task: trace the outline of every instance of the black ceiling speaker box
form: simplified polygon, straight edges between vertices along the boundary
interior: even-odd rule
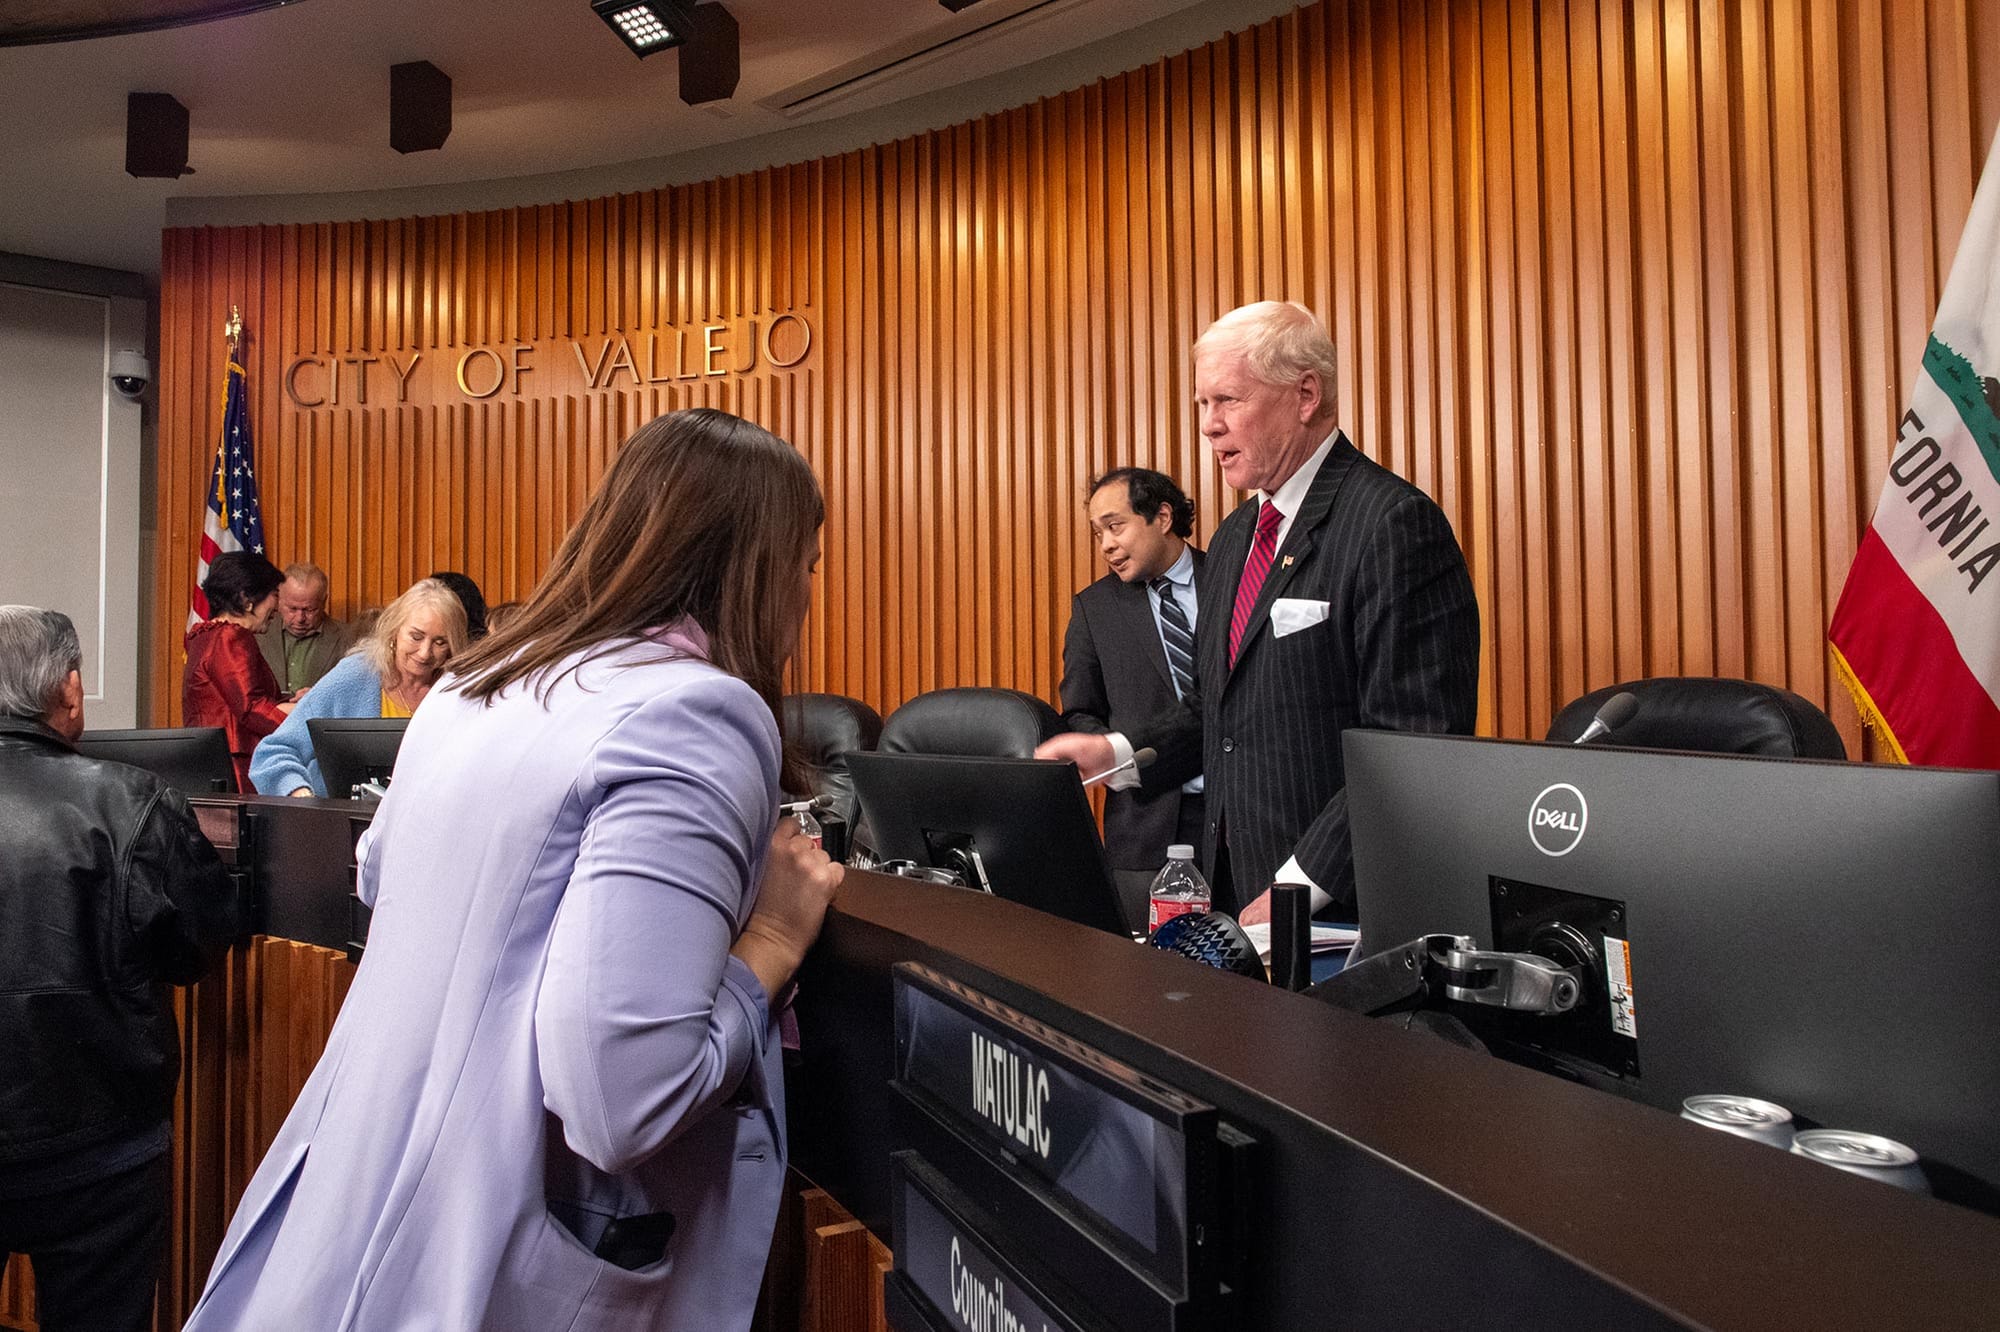
[[[452,125],[451,79],[427,60],[392,65],[390,96],[391,144],[397,151],[405,154],[442,148],[450,133]]]
[[[737,87],[740,71],[739,26],[732,14],[720,3],[698,4],[690,13],[689,35],[679,54],[680,98],[689,105],[729,99]]]
[[[170,93],[128,93],[126,171],[132,177],[175,179],[189,172],[189,112]]]

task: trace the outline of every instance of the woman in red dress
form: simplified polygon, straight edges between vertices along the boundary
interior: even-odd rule
[[[201,589],[208,602],[210,618],[187,630],[183,696],[184,725],[223,727],[234,762],[238,791],[253,792],[248,776],[249,758],[257,743],[281,724],[293,705],[283,702],[278,682],[259,649],[256,635],[267,627],[276,611],[283,574],[263,556],[247,552],[226,552],[212,561]]]

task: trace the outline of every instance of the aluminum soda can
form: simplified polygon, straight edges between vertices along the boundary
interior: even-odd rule
[[[1783,1107],[1761,1099],[1731,1094],[1705,1094],[1686,1098],[1680,1117],[1707,1127],[1783,1149],[1791,1145],[1795,1136],[1791,1112]]]
[[[1830,1166],[1914,1192],[1928,1194],[1931,1190],[1919,1164],[1918,1154],[1905,1144],[1880,1136],[1851,1130],[1818,1129],[1799,1132],[1794,1138],[1791,1152]]]

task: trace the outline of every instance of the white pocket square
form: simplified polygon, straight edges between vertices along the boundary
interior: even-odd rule
[[[1278,598],[1272,603],[1270,620],[1274,637],[1283,637],[1325,621],[1329,612],[1329,601],[1293,598]]]

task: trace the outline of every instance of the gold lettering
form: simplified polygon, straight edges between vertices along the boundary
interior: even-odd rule
[[[748,322],[747,336],[745,340],[749,356],[747,364],[736,367],[732,373],[742,374],[754,371],[757,365],[759,344],[757,336],[758,321],[753,319]]]
[[[297,407],[304,408],[316,407],[324,404],[325,400],[324,394],[310,401],[305,400],[298,389],[297,376],[300,369],[305,366],[310,365],[317,368],[319,364],[315,358],[302,356],[294,359],[285,369],[283,382],[287,393]]]
[[[506,365],[496,353],[487,348],[472,348],[461,357],[456,368],[457,383],[462,393],[475,398],[487,398],[497,393],[506,380]],[[475,357],[484,357],[492,362],[495,372],[494,382],[484,390],[475,390],[470,386],[468,370],[471,363]]]
[[[328,363],[331,383],[330,394],[330,403],[337,406],[341,401],[340,391],[341,377],[340,370],[341,362],[337,359],[330,359]]]
[[[342,363],[356,368],[356,383],[357,387],[356,400],[357,405],[367,405],[367,366],[378,363],[377,357],[358,357],[356,358],[343,358]]]
[[[797,364],[805,358],[811,348],[812,332],[810,324],[799,315],[788,313],[773,318],[765,331],[763,346],[764,359],[775,368],[787,368]],[[795,324],[799,331],[798,351],[788,359],[780,357],[775,349],[779,328],[787,321]]]
[[[707,376],[719,376],[726,372],[715,367],[715,359],[727,349],[716,342],[715,334],[726,331],[726,325],[718,324],[704,325],[704,365],[702,373]]]
[[[398,391],[397,402],[402,403],[407,402],[409,378],[421,358],[422,352],[413,352],[408,367],[399,366],[393,356],[384,356],[386,361],[398,377]]]
[[[650,331],[647,335],[648,350],[646,382],[655,384],[666,382],[673,376],[660,374],[659,361],[659,333]]]
[[[609,387],[614,376],[621,368],[631,375],[635,386],[640,382],[628,338],[620,337],[617,344],[618,349],[604,373],[603,381],[600,387]]]
[[[598,387],[600,375],[611,345],[608,338],[600,350],[594,363],[587,360],[581,340],[573,341],[572,346],[580,366],[586,376],[589,387]]]
[[[534,367],[524,362],[524,357],[532,353],[533,347],[526,345],[514,345],[511,350],[511,364],[513,383],[512,392],[516,395],[520,394],[522,376],[533,372]]]
[[[686,331],[678,328],[675,332],[676,342],[676,379],[687,379],[696,377],[695,373],[687,370],[685,356],[687,341]]]

